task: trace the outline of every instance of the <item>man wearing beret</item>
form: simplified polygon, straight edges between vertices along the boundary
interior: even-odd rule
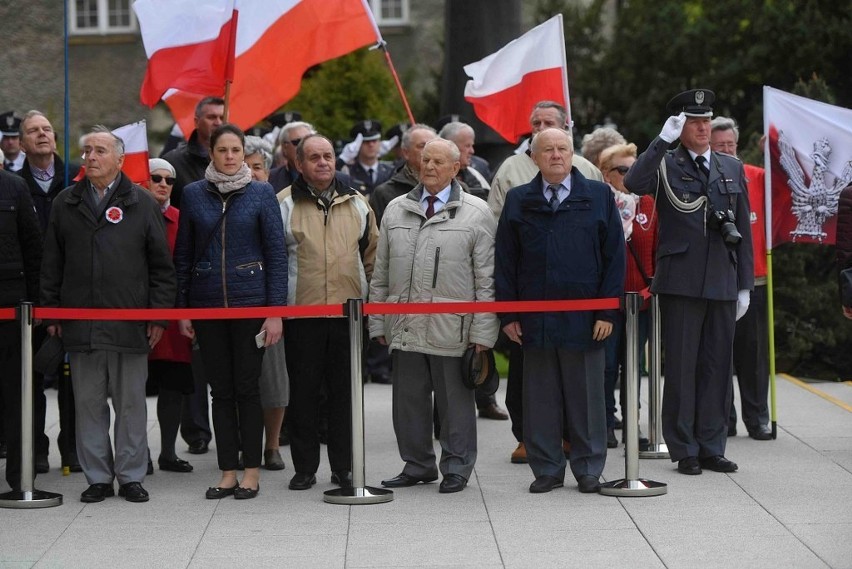
[[[689,475],[701,474],[703,468],[719,472],[734,472],[739,467],[724,456],[727,437],[727,420],[732,394],[731,371],[735,323],[747,310],[754,278],[748,195],[742,162],[732,156],[711,151],[710,143],[713,91],[696,89],[677,94],[668,104],[669,117],[658,136],[630,169],[624,181],[627,188],[637,194],[655,193],[659,222],[659,240],[656,271],[651,291],[659,295],[666,358],[662,418],[663,434],[672,460],[678,462],[678,472]],[[668,152],[669,144],[680,138],[680,146]]]

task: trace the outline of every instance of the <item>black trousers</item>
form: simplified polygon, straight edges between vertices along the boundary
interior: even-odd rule
[[[263,414],[260,398],[259,383],[264,349],[257,349],[255,338],[263,323],[263,319],[242,319],[238,320],[206,320],[193,322],[201,352],[205,370],[211,388],[213,425],[217,450],[218,465],[221,470],[237,470],[240,449],[242,449],[245,468],[257,468],[261,465],[263,434]]]
[[[766,285],[757,285],[752,293],[749,309],[736,325],[733,349],[733,363],[739,386],[743,421],[749,431],[769,424],[769,413],[767,400],[769,385],[767,291]],[[736,409],[732,399],[728,424],[735,425],[737,421]]]
[[[296,472],[308,474],[317,472],[320,459],[320,443],[318,434],[320,394],[324,385],[326,386],[328,419],[328,457],[332,471],[351,471],[351,437],[350,344],[348,330],[348,322],[344,319],[322,318],[285,320],[286,355],[290,384],[290,400],[287,416],[292,459]]]
[[[194,392],[183,396],[180,431],[181,436],[186,443],[191,445],[195,441],[202,440],[208,443],[212,440],[212,434],[210,426],[208,384],[200,351],[197,346],[193,346],[191,363],[194,383]]]

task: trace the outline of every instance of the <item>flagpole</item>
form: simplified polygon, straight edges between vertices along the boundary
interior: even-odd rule
[[[557,14],[560,32],[560,36],[562,40],[561,45],[562,69],[563,90],[565,101],[565,106],[568,116],[568,127],[570,130],[573,126],[573,121],[570,104],[570,100],[567,76],[567,57],[565,49],[565,40],[563,22],[563,14]]]
[[[236,38],[238,30],[238,11],[236,7],[236,2],[232,10],[232,20],[230,37],[229,42],[229,51],[225,74],[224,103],[223,122],[229,122],[230,102],[230,96],[231,86],[234,80],[235,64]]]
[[[769,124],[766,97],[768,87],[764,85],[763,90],[764,153],[764,205],[765,209],[764,218],[765,224],[764,228],[767,248],[767,308],[768,330],[769,364],[770,410],[771,430],[773,439],[777,438],[776,376],[775,355],[773,276],[772,255],[773,244],[772,239],[772,190]]]
[[[70,171],[69,158],[69,126],[70,122],[69,63],[69,38],[68,29],[69,25],[68,18],[68,3],[65,1],[64,6],[64,104],[63,153],[64,161],[63,184],[69,186],[69,175]]]

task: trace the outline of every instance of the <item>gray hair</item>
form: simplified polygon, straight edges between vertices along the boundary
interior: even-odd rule
[[[562,105],[554,101],[548,100],[543,101],[540,101],[534,106],[530,116],[530,123],[532,120],[532,115],[536,110],[543,109],[555,109],[558,113],[559,117],[559,121],[563,129],[567,125],[568,114],[566,108]]]
[[[107,134],[111,136],[113,140],[114,150],[118,156],[123,156],[125,153],[125,145],[123,140],[112,132],[109,128],[103,125],[95,125],[90,131],[81,138],[84,145],[89,137],[95,134]]]
[[[453,161],[460,161],[460,151],[455,143],[447,139],[440,137],[438,137],[427,142],[424,150],[425,152],[425,148],[434,143],[439,143],[445,146],[450,152],[451,157]]]
[[[42,112],[34,109],[27,112],[21,120],[19,127],[19,133],[20,137],[23,137],[25,130],[25,123],[30,119],[36,116],[41,116],[50,122],[46,115]]]
[[[475,136],[475,132],[472,127],[465,123],[456,121],[447,123],[439,132],[437,136],[451,141],[455,141],[455,138],[464,132],[469,131]]]
[[[194,117],[198,118],[202,118],[203,114],[204,107],[209,105],[216,106],[225,106],[225,101],[222,97],[209,96],[203,98],[196,104]]]
[[[732,130],[735,138],[735,142],[738,142],[739,136],[739,130],[736,121],[732,118],[719,115],[711,120],[711,132]]]
[[[261,137],[249,135],[245,137],[244,153],[245,157],[258,153],[262,154],[265,171],[269,171],[272,165],[273,158],[271,144],[261,138]]]
[[[313,138],[321,138],[327,141],[330,145],[332,149],[332,153],[334,154],[334,143],[327,137],[321,134],[314,132],[312,132],[301,139],[299,143],[296,148],[296,157],[298,161],[304,161],[304,146],[307,141]]]
[[[601,127],[596,129],[591,133],[585,135],[582,140],[582,144],[581,148],[582,156],[597,166],[601,155],[602,151],[611,146],[619,144],[626,144],[626,140],[616,129],[609,127]]]
[[[421,130],[425,130],[437,136],[436,130],[432,127],[426,124],[420,123],[416,123],[402,133],[401,142],[401,148],[410,148],[411,144],[411,136],[414,131]]]
[[[298,128],[304,128],[308,130],[310,134],[316,134],[316,129],[309,123],[301,121],[296,121],[288,123],[282,127],[279,133],[278,140],[279,144],[283,143],[285,140],[289,140],[289,132]]]

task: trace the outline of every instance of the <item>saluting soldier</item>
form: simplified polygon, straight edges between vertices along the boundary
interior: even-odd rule
[[[659,295],[666,362],[662,415],[663,434],[672,460],[678,462],[678,472],[691,475],[701,474],[702,468],[722,472],[734,472],[739,467],[724,456],[727,437],[727,417],[732,395],[731,369],[735,322],[746,313],[753,284],[753,258],[750,227],[750,212],[743,164],[735,157],[710,151],[712,105],[716,96],[709,89],[694,89],[678,94],[666,105],[670,115],[659,134],[627,173],[624,186],[636,194],[656,193],[656,205],[659,216],[659,240],[656,271],[651,291]],[[680,145],[668,152],[669,145],[679,138]]]
[[[353,162],[341,168],[342,172],[348,174],[351,178],[351,185],[364,195],[370,195],[375,187],[390,179],[394,172],[394,167],[392,163],[379,160],[381,149],[382,128],[380,122],[375,120],[364,120],[355,124],[350,131],[351,138],[355,139],[359,133],[362,137],[362,141]]]

